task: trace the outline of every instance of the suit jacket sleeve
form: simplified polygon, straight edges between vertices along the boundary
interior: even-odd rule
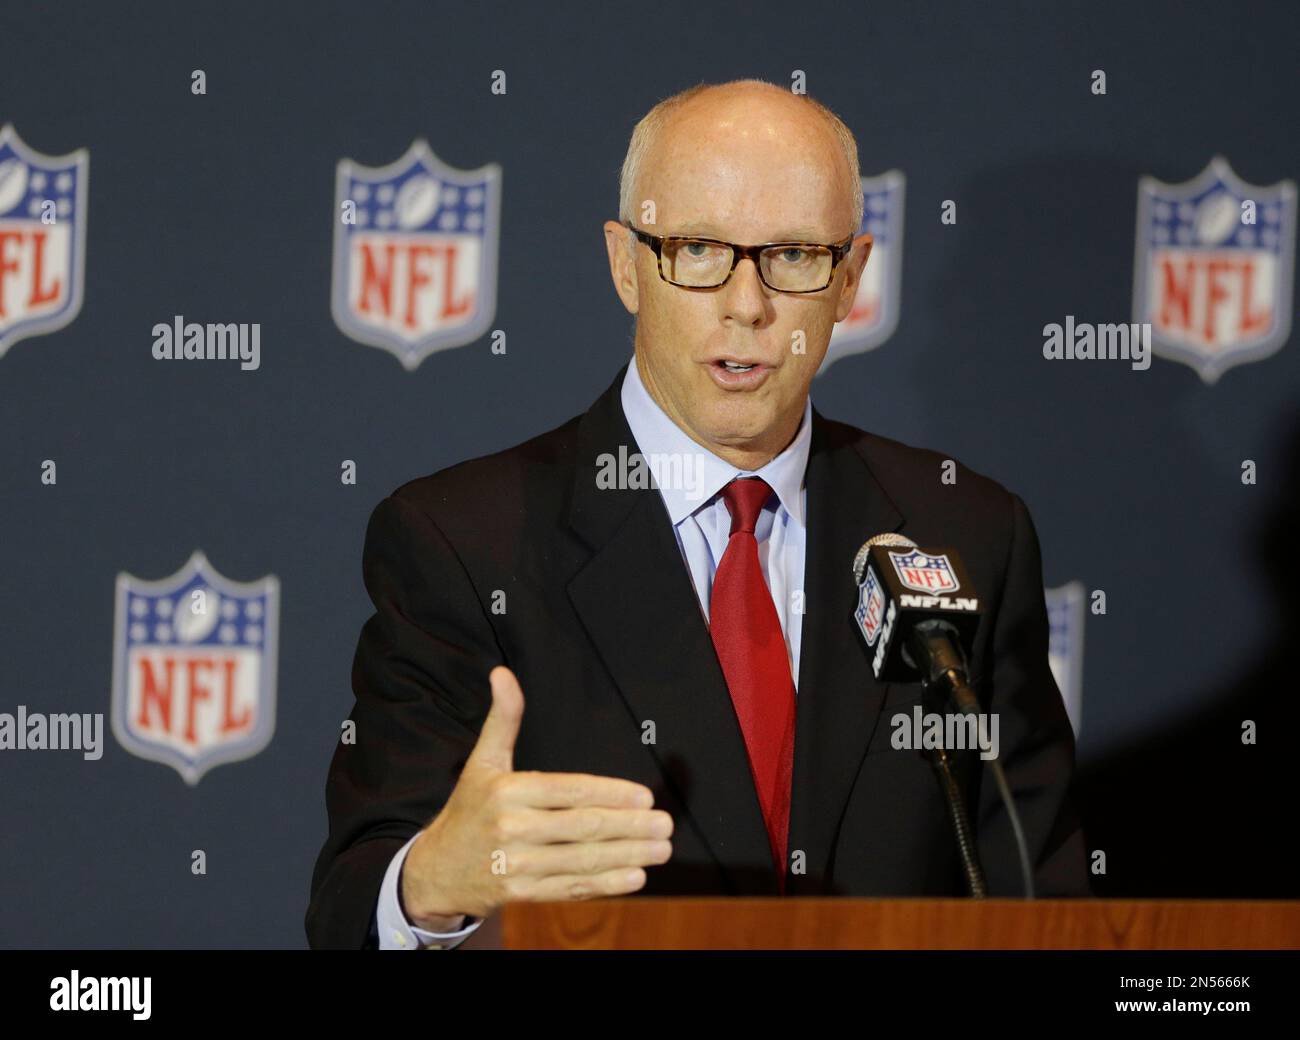
[[[1000,758],[1022,822],[1038,896],[1091,896],[1083,834],[1072,797],[1075,746],[1072,729],[1048,662],[1048,626],[1043,589],[1039,540],[1026,506],[1018,496],[1012,495],[1012,533],[1005,578],[992,637],[992,696],[985,709],[999,714]],[[1024,893],[1013,831],[990,769],[982,768],[977,820],[978,846],[990,896],[1018,896]]]
[[[442,809],[476,740],[491,701],[488,671],[505,661],[485,610],[458,555],[432,519],[400,490],[377,505],[367,528],[363,557],[363,579],[376,611],[363,626],[353,664],[355,742],[337,745],[325,785],[330,833],[314,868],[305,928],[312,947],[361,948],[368,946],[381,883],[392,857]]]

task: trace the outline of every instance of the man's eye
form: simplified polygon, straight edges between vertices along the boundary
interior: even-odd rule
[[[707,243],[699,242],[689,242],[684,246],[688,256],[693,259],[704,259],[710,257],[713,253],[714,247]]]
[[[808,256],[807,251],[796,247],[790,247],[780,251],[779,258],[783,263],[792,264],[797,264],[806,261]]]

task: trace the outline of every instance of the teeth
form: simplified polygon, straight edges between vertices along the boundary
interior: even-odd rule
[[[724,360],[723,364],[729,371],[738,372],[742,372],[747,371],[754,367],[754,365],[742,365]]]

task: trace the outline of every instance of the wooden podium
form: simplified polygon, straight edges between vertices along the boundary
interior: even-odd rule
[[[1023,900],[811,898],[634,898],[508,905],[483,927],[466,948],[547,949],[611,949],[952,950],[1055,950],[1300,949],[1300,901]]]

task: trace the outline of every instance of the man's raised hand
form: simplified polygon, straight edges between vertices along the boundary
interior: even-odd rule
[[[401,897],[408,919],[418,927],[431,931],[454,930],[459,915],[487,916],[506,902],[580,899],[622,895],[641,889],[646,880],[644,866],[666,862],[671,854],[672,817],[653,807],[653,794],[646,786],[624,779],[577,773],[515,772],[512,759],[524,708],[523,694],[512,670],[498,665],[489,675],[493,701],[477,742],[443,810],[418,837],[408,853],[401,875]]]

